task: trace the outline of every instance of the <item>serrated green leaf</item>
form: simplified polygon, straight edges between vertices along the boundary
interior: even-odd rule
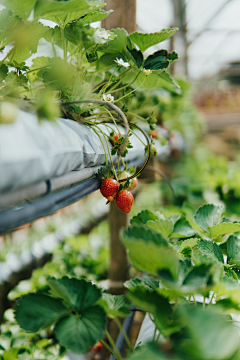
[[[156,292],[143,286],[144,285],[139,285],[129,290],[126,295],[131,301],[133,303],[142,310],[147,312],[154,313],[157,311],[158,305],[159,307],[162,300],[167,307],[170,311],[170,306],[166,298],[163,297]]]
[[[144,277],[144,284],[148,285],[150,288],[155,289],[159,287],[159,280],[157,280],[150,276],[146,275]]]
[[[61,345],[74,352],[79,353],[85,353],[89,351],[89,347],[93,346],[96,342],[102,338],[106,329],[107,321],[107,317],[105,311],[99,306],[93,306],[85,310],[81,315],[81,317],[77,316],[71,315],[60,320],[56,325],[54,332],[57,338]]]
[[[126,296],[122,295],[114,295],[103,293],[102,297],[98,302],[99,305],[103,307],[108,317],[127,317],[130,313],[130,309],[131,303]]]
[[[22,1],[16,0],[3,0],[0,2],[4,5],[9,9],[15,14],[19,16],[21,18],[25,20],[27,20],[37,1],[38,0],[20,0]]]
[[[130,49],[128,46],[126,47],[131,56],[131,58],[137,66],[139,69],[142,66],[144,58],[142,52],[135,49]]]
[[[163,245],[168,247],[169,245],[168,241],[160,234],[149,228],[145,225],[135,225],[133,222],[133,225],[132,225],[123,231],[123,237],[134,238],[137,240],[141,240],[142,239],[146,241],[147,242],[154,243],[159,245]]]
[[[173,231],[174,226],[172,221],[167,219],[165,220],[161,219],[153,221],[154,220],[148,220],[146,224],[147,227],[155,231],[160,233],[166,238],[170,237],[169,236]]]
[[[93,305],[99,300],[102,294],[100,288],[90,282],[83,279],[70,278],[66,276],[60,279],[48,278],[47,281],[51,288],[51,292],[53,295],[62,299],[69,305],[73,308],[80,314]]]
[[[97,21],[100,21],[106,18],[113,10],[106,11],[102,10],[98,10],[89,13],[81,19],[82,24],[88,24],[93,23]]]
[[[130,49],[131,47],[131,45],[130,40],[129,40],[127,31],[124,29],[116,28],[118,29],[113,29],[111,30],[116,37],[112,40],[107,43],[100,46],[98,46],[98,50],[105,53],[112,54],[119,54],[117,53],[123,54],[120,56],[123,56],[127,50],[126,51],[126,47],[127,45]]]
[[[205,204],[196,211],[194,218],[196,223],[204,230],[208,232],[209,232],[209,227],[213,227],[219,223],[224,209],[223,206],[219,206],[211,204]]]
[[[160,78],[165,81],[172,86],[177,88],[180,89],[180,87],[176,81],[165,71],[162,71],[162,72],[158,74],[159,78]]]
[[[228,238],[227,243],[227,260],[228,262],[240,252],[240,241],[236,236],[232,235]]]
[[[238,283],[238,277],[236,273],[232,269],[228,268],[225,267],[224,272],[224,276],[230,278],[231,278],[237,281]]]
[[[239,336],[235,329],[235,325],[224,315],[223,311],[214,307],[208,307],[205,309],[201,307],[186,305],[187,306],[182,306],[177,309],[177,316],[179,321],[186,325],[186,337],[181,338],[179,345],[181,352],[185,354],[186,358],[200,360],[204,359],[207,360],[223,360],[230,359],[231,357],[239,347]]]
[[[168,269],[174,278],[178,277],[177,276],[178,268],[178,258],[177,254],[173,248],[167,247],[163,245],[158,245],[151,241],[137,240],[138,239],[128,237],[123,234],[122,239],[123,242],[128,251],[128,254],[133,265],[140,270],[156,275],[159,269]]]
[[[38,18],[42,18],[54,21],[58,23],[60,19],[62,24],[66,25],[68,23],[74,20],[78,19],[82,17],[91,11],[96,9],[99,7],[104,6],[104,4],[95,7],[91,5],[88,1],[84,0],[79,1],[77,0],[61,1],[51,0],[38,0],[35,9],[34,16]]]
[[[129,35],[129,36],[133,42],[137,45],[142,52],[143,52],[148,49],[148,48],[161,42],[168,39],[169,38],[174,35],[178,28],[167,28],[169,29],[164,29],[159,32],[151,33],[144,33],[134,32]]]
[[[171,237],[177,237],[182,238],[191,237],[195,235],[195,231],[192,228],[189,223],[185,218],[181,217],[175,224],[174,227],[173,232],[171,235]]]
[[[128,289],[133,288],[138,285],[144,285],[143,281],[141,280],[143,279],[138,278],[134,278],[132,279],[131,279],[127,281],[124,282],[124,286]]]
[[[195,288],[201,288],[203,289],[207,287],[207,284],[209,279],[211,275],[209,271],[210,268],[211,267],[204,264],[203,264],[199,266],[195,266],[188,274],[183,283],[183,285],[193,286]]]
[[[153,71],[163,70],[167,68],[168,67],[170,63],[170,59],[177,59],[178,57],[176,53],[171,53],[169,54],[167,50],[160,50],[148,56],[143,65],[144,69],[149,69]]]
[[[183,251],[185,247],[190,247],[191,249],[197,245],[197,238],[189,238],[191,239],[184,240],[181,244],[179,251],[180,252],[182,252]]]
[[[220,235],[230,234],[234,232],[240,231],[240,223],[233,223],[229,222],[227,223],[223,222],[221,223],[216,225],[212,227],[208,227],[209,231],[213,237],[216,237]]]
[[[26,331],[35,332],[50,326],[62,317],[67,315],[70,311],[58,300],[43,294],[31,294],[23,296],[19,299],[16,305],[15,312],[15,317],[20,326]]]
[[[202,254],[212,257],[223,263],[224,263],[222,252],[219,246],[215,243],[211,241],[200,239],[197,241],[197,245]]]
[[[130,221],[131,224],[137,224],[141,225],[142,224],[146,224],[148,220],[159,220],[159,217],[152,212],[148,210],[142,210],[142,211],[132,218]]]
[[[150,291],[142,285],[140,285],[130,290],[126,295],[137,307],[144,311],[148,312],[153,313],[156,326],[162,331],[168,327],[169,323],[169,319],[172,312],[172,308],[167,299],[155,291]]]

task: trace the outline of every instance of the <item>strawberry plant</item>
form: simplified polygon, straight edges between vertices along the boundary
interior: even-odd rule
[[[139,310],[149,313],[156,329],[150,342],[139,345],[134,351],[128,338],[129,352],[126,359],[148,359],[238,359],[239,348],[239,335],[235,325],[233,313],[239,313],[239,300],[240,288],[238,283],[239,273],[239,243],[240,223],[223,216],[224,206],[205,204],[196,211],[193,217],[186,218],[182,213],[172,215],[166,219],[160,212],[155,213],[145,210],[132,218],[130,226],[122,232],[122,240],[127,250],[131,263],[140,271],[148,275],[130,280],[125,283],[127,291],[126,296],[114,296],[104,293],[96,286],[86,280],[66,277],[60,279],[48,278],[49,291],[25,295],[17,302],[15,316],[20,325],[27,331],[37,331],[54,324],[54,332],[57,339],[62,346],[77,352],[86,352],[99,341],[113,353],[118,360],[123,359],[107,331],[107,318],[113,318],[120,327],[117,318],[128,316],[131,303]]]

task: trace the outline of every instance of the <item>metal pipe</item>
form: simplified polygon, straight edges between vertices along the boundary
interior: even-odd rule
[[[10,210],[0,212],[0,234],[13,231],[15,229],[20,226],[33,221],[37,219],[51,214],[57,211],[62,208],[67,206],[77,201],[99,189],[100,185],[100,180],[95,176],[73,187],[51,194],[45,196],[32,202]],[[144,159],[141,158],[136,160],[129,163],[130,166],[137,166],[143,163]]]

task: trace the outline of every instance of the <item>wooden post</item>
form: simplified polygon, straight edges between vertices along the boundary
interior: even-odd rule
[[[127,256],[126,251],[121,241],[120,236],[121,230],[129,225],[129,215],[120,211],[116,206],[114,202],[110,202],[110,207],[109,219],[110,227],[110,260],[109,277],[110,285],[109,292],[116,295],[124,293],[123,282],[129,279],[129,272],[128,270],[129,264]]]
[[[113,28],[125,28],[128,32],[129,33],[136,31],[136,0],[107,0],[106,2],[107,4],[105,8],[107,10],[111,9],[115,11],[114,12],[110,14],[107,18],[102,21],[102,27],[109,30]]]

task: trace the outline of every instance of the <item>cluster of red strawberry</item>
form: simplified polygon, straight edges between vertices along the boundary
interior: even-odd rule
[[[122,211],[128,214],[131,210],[134,199],[133,196],[129,190],[131,190],[137,186],[138,181],[136,177],[131,181],[132,182],[126,181],[121,183],[121,186],[118,181],[112,178],[108,178],[104,179],[101,185],[100,190],[101,194],[110,202],[114,200],[117,207]],[[129,175],[124,171],[119,174],[118,179],[119,180],[124,179]]]

